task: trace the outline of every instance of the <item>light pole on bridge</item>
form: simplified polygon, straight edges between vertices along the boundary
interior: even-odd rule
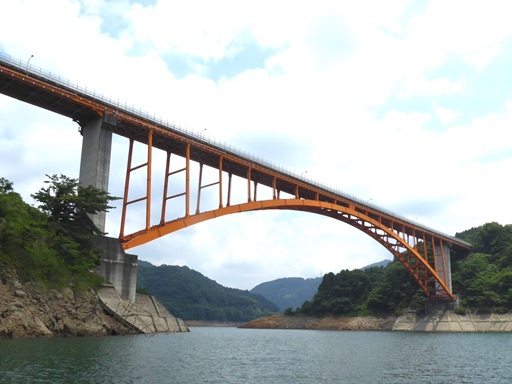
[[[27,62],[27,68],[29,68],[30,63],[31,59],[35,56],[32,54],[29,58]]]

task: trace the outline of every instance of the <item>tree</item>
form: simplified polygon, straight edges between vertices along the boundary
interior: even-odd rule
[[[69,278],[69,273],[63,261],[51,246],[52,233],[47,230],[47,217],[40,211],[24,202],[19,194],[13,191],[13,183],[4,178],[0,178],[0,265],[6,266],[15,269],[19,277],[24,280],[38,281],[55,286],[63,286]]]
[[[113,208],[108,202],[119,199],[92,186],[85,187],[79,184],[78,180],[62,175],[47,176],[49,180],[45,182],[49,185],[31,196],[40,203],[38,207],[48,218],[48,229],[53,235],[51,240],[52,246],[63,259],[70,270],[73,277],[77,279],[89,276],[90,272],[98,266],[102,250],[94,245],[96,236],[104,234],[94,223],[90,216]]]
[[[113,208],[115,207],[109,206],[109,202],[120,198],[111,196],[108,192],[100,190],[92,186],[85,187],[79,184],[78,180],[69,178],[63,175],[58,176],[56,175],[51,176],[45,175],[51,180],[44,182],[49,184],[47,188],[41,188],[39,192],[30,195],[41,204],[37,207],[48,215],[50,219],[61,225],[61,229],[70,232],[89,235],[104,235],[93,222],[90,216]]]
[[[502,300],[498,292],[500,281],[500,276],[498,268],[493,264],[489,263],[490,256],[482,253],[474,253],[469,256],[467,260],[458,262],[457,272],[453,274],[453,283],[456,290],[461,296],[461,300],[463,304],[473,308],[486,309],[493,309],[502,305]],[[503,275],[503,280],[509,279],[507,275]]]
[[[2,177],[0,179],[0,194],[9,194],[14,192],[13,185],[13,183],[6,179]]]

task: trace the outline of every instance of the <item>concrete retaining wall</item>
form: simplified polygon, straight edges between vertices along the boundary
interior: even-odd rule
[[[512,314],[473,314],[469,312],[465,315],[458,315],[453,311],[446,310],[442,311],[435,311],[428,315],[424,316],[419,316],[413,311],[408,312],[398,318],[393,329],[397,331],[423,331],[446,332],[508,332],[512,331]]]
[[[158,333],[190,332],[185,323],[180,319],[175,317],[166,309],[152,296],[137,294],[135,302],[130,302],[121,298],[112,285],[105,285],[98,290],[98,295],[106,311],[116,318],[117,320],[141,333],[147,334]]]

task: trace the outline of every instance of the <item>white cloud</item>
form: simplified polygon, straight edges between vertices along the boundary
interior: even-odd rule
[[[434,102],[432,107],[436,115],[441,121],[442,123],[446,125],[454,122],[457,117],[458,113],[454,110],[449,108],[442,107],[438,105]]]

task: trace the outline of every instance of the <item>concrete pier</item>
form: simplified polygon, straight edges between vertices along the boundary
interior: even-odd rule
[[[106,115],[91,121],[80,130],[83,138],[79,179],[80,184],[87,187],[91,185],[102,191],[108,191],[109,175],[111,155],[112,135],[113,120],[113,116]],[[91,216],[94,223],[102,232],[105,232],[105,224],[106,212],[102,212]]]
[[[89,122],[80,130],[83,137],[79,181],[82,186],[93,186],[102,191],[108,191],[113,128],[117,125],[117,116],[107,114]],[[98,237],[96,245],[104,250],[104,255],[100,263],[100,274],[114,286],[120,297],[134,304],[136,298],[137,256],[125,253],[118,239],[107,237]],[[90,217],[101,232],[105,232],[106,212],[101,212]]]
[[[435,246],[436,264],[435,262],[437,270],[435,270],[448,287],[451,292],[452,290],[451,265],[450,250],[449,244],[443,244],[443,247],[437,244]],[[438,283],[436,283],[438,289]],[[446,282],[445,280],[446,275]]]

